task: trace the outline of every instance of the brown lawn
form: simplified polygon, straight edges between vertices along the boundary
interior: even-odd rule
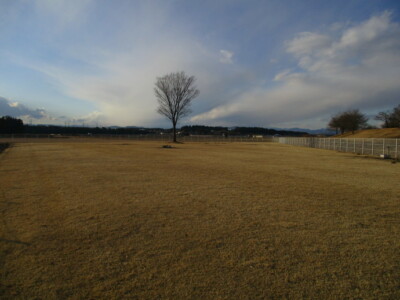
[[[82,143],[64,142],[15,144],[0,155],[0,197],[1,201],[0,244],[1,299],[188,299],[227,299],[300,298],[329,299],[360,298],[400,299],[400,164],[330,151],[296,147],[271,143],[243,144],[202,143],[180,144],[173,149],[163,149],[160,142],[101,141]]]

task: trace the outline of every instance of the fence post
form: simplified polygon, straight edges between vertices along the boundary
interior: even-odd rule
[[[374,154],[374,139],[372,139],[372,157]]]
[[[395,150],[395,157],[397,161],[398,158],[398,139],[396,139]]]
[[[354,137],[354,144],[353,145],[354,153],[356,153],[356,140]]]
[[[362,140],[362,156],[364,153],[364,137]]]
[[[382,142],[383,146],[383,155],[385,155],[385,139],[383,139],[383,144]],[[388,152],[388,154],[389,154],[389,153]]]

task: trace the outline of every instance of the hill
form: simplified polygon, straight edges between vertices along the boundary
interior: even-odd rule
[[[339,135],[333,136],[336,138],[400,138],[400,128],[384,128],[382,129],[373,129],[361,130],[357,131],[353,134],[349,132]]]

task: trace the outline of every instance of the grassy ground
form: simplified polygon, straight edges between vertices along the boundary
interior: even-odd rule
[[[180,144],[172,149],[163,149],[159,142],[99,142],[85,143],[34,143],[16,144],[0,155],[1,208],[0,237],[0,299],[95,299],[131,299],[182,298],[217,299],[305,298],[324,299],[365,298],[400,299],[400,164],[330,151],[295,147],[270,143],[246,144]]]

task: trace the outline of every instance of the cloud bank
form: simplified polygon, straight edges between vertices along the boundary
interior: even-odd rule
[[[0,108],[1,116],[8,116],[20,118],[22,117],[27,118],[38,119],[42,119],[47,117],[47,112],[43,109],[31,109],[17,102],[13,102],[3,97],[0,97]]]
[[[32,109],[18,102],[12,101],[4,97],[0,97],[0,116],[10,116],[16,118],[22,119],[25,124],[48,124],[71,125],[82,125],[100,126],[105,124],[105,117],[103,113],[96,111],[94,111],[86,115],[78,116],[76,117],[58,116],[53,115],[44,109],[42,108]]]
[[[286,43],[286,51],[297,63],[295,70],[285,69],[275,75],[274,80],[278,86],[264,87],[260,86],[246,90],[229,103],[218,106],[206,112],[193,116],[190,121],[195,123],[234,124],[289,126],[295,126],[299,123],[320,116],[321,120],[320,125],[333,112],[351,108],[374,109],[397,105],[400,98],[400,29],[399,24],[392,21],[390,12],[385,12],[379,15],[374,16],[362,23],[353,25],[339,32],[320,33],[316,32],[302,32]]]

